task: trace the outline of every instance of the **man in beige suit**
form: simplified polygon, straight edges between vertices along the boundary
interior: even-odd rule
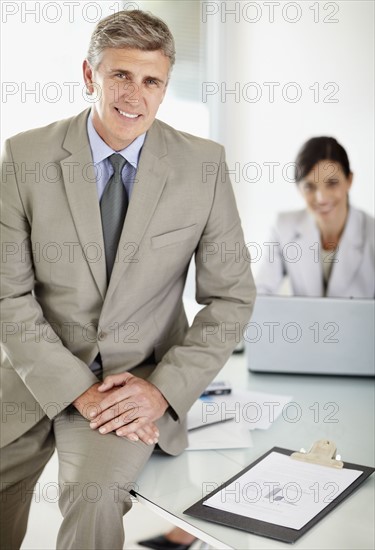
[[[17,135],[6,142],[2,168],[2,322],[2,506],[1,548],[19,548],[25,533],[33,487],[56,446],[59,460],[59,503],[63,519],[56,546],[61,549],[122,549],[124,538],[122,516],[132,507],[128,490],[157,444],[170,455],[182,452],[187,442],[185,419],[188,410],[229,357],[251,313],[255,292],[234,197],[226,170],[223,148],[216,143],[179,132],[154,118],[165,93],[174,58],[174,41],[163,21],[140,11],[121,12],[100,22],[94,32],[83,68],[88,94],[98,94],[92,109],[72,118]],[[181,299],[189,264],[195,254],[197,301],[204,306],[189,328]],[[120,205],[123,213],[114,260],[109,261],[108,230]],[[109,203],[113,187],[126,195]]]

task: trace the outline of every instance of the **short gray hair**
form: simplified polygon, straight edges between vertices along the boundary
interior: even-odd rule
[[[105,18],[98,23],[91,37],[87,56],[87,60],[94,69],[97,69],[101,61],[102,53],[105,48],[132,48],[144,51],[152,51],[161,50],[165,56],[169,57],[171,69],[175,61],[175,46],[173,36],[165,22],[148,12],[137,10],[124,10],[113,14]]]

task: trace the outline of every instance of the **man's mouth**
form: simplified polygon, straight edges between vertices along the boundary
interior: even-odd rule
[[[139,114],[129,113],[121,110],[117,108],[115,108],[119,113],[121,115],[126,118],[133,119],[135,119],[139,117],[140,116]]]

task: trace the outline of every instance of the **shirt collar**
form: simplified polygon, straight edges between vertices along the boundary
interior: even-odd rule
[[[98,164],[114,153],[119,153],[137,170],[141,150],[145,140],[146,132],[137,137],[131,144],[120,151],[115,151],[107,144],[104,141],[99,135],[94,127],[92,119],[92,115],[91,112],[87,120],[87,131],[94,163],[96,165]]]

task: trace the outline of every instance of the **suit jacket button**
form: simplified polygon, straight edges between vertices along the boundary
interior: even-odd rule
[[[98,339],[99,341],[103,341],[105,337],[105,333],[101,331],[98,334]]]

